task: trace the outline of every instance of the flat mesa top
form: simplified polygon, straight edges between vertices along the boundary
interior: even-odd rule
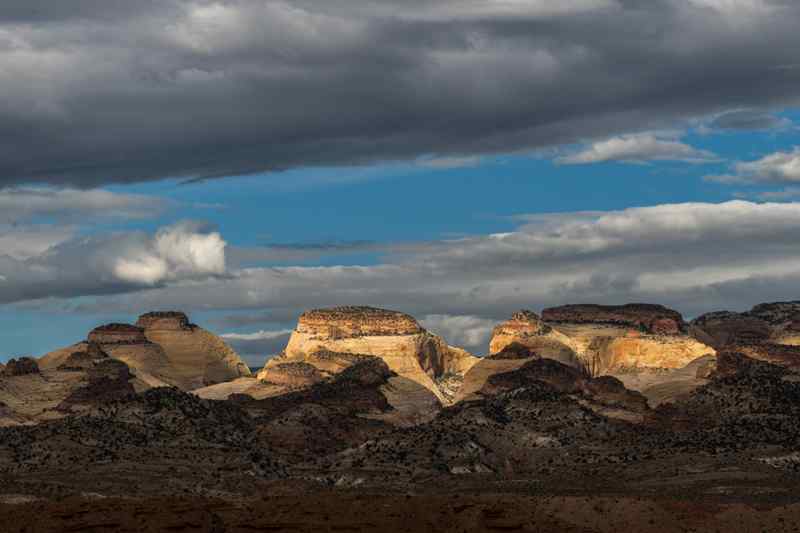
[[[92,332],[95,333],[118,332],[121,333],[143,333],[142,328],[130,324],[114,323],[103,325],[93,329]]]
[[[298,324],[298,329],[314,329],[334,327],[341,329],[337,334],[343,335],[415,334],[424,331],[415,319],[409,315],[400,312],[364,306],[345,306],[323,309],[315,309],[304,312],[300,317]]]

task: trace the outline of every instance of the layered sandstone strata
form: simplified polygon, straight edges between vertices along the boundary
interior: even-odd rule
[[[145,330],[139,327],[127,324],[111,324],[97,327],[89,333],[86,343],[82,343],[72,352],[88,351],[93,346],[101,350],[111,358],[122,361],[132,369],[141,380],[149,386],[180,385],[173,377],[170,362],[162,346],[152,342],[145,336]],[[57,357],[51,354],[45,357],[52,362]]]
[[[619,306],[575,305],[546,309],[542,315],[542,319],[570,338],[579,357],[592,375],[612,374],[650,369],[678,369],[703,356],[716,353],[712,347],[699,341],[688,334],[689,328],[679,313],[660,305],[640,304],[630,304]]]
[[[449,376],[461,376],[479,360],[464,350],[450,346],[439,337],[428,332],[418,324],[414,318],[402,313],[368,307],[337,307],[339,308],[311,310],[302,314],[282,356],[268,362],[264,371],[269,371],[273,366],[290,362],[304,362],[318,365],[312,361],[315,353],[324,352],[370,355],[383,359],[392,371],[422,385],[437,395],[442,402],[450,403],[450,391],[439,385]]]
[[[185,313],[172,311],[147,313],[139,317],[137,324],[147,341],[160,347],[164,352],[167,367],[164,372],[169,382],[185,390],[191,390],[218,383],[224,382],[251,375],[249,368],[233,349],[228,346],[221,338],[191,323]]]
[[[542,357],[553,359],[571,366],[580,366],[580,362],[577,356],[577,346],[570,338],[551,326],[543,322],[535,312],[523,310],[512,315],[511,319],[497,326],[493,331],[489,348],[490,355],[501,352],[513,343],[525,347]]]

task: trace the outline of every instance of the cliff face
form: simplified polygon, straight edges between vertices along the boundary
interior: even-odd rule
[[[156,312],[142,315],[137,322],[137,326],[141,328],[147,341],[161,347],[167,360],[167,368],[166,372],[169,382],[184,390],[191,390],[252,375],[249,368],[233,349],[228,346],[221,338],[191,323],[186,315],[180,312]]]
[[[445,383],[450,376],[461,376],[479,360],[461,349],[451,347],[439,337],[426,331],[411,317],[402,313],[367,307],[340,307],[308,311],[301,316],[282,356],[268,362],[264,371],[270,371],[274,366],[288,362],[304,362],[317,365],[312,359],[317,352],[331,352],[343,354],[358,354],[375,356],[383,359],[391,370],[401,376],[417,382],[432,391],[442,402],[449,403],[453,392]]]
[[[513,344],[524,346],[542,357],[553,359],[568,365],[578,367],[580,363],[577,353],[577,346],[570,338],[551,326],[543,322],[540,317],[531,311],[523,310],[512,315],[511,319],[497,326],[493,331],[489,348],[491,354],[498,354]]]
[[[49,353],[38,360],[41,367],[54,370],[64,365],[71,366],[88,365],[87,361],[81,362],[80,354],[94,351],[95,356],[100,352],[129,366],[137,376],[136,387],[140,391],[150,387],[175,386],[184,390],[190,390],[251,375],[249,368],[221,338],[191,323],[186,313],[172,311],[148,313],[140,316],[135,325],[125,324],[109,324],[95,328],[88,335],[86,341]],[[98,359],[90,355],[84,359]]]
[[[641,304],[630,304],[619,306],[575,305],[546,309],[542,315],[543,320],[571,339],[579,358],[593,375],[610,374],[648,369],[678,369],[703,356],[715,353],[714,349],[689,335],[689,327],[678,312],[659,305]]]
[[[75,353],[88,351],[94,345],[112,358],[123,362],[135,371],[145,385],[138,388],[142,389],[152,386],[178,385],[172,378],[169,359],[161,346],[148,340],[143,329],[137,326],[126,324],[108,324],[94,329],[88,334],[86,342],[44,357],[48,364],[52,364],[58,361],[63,364]],[[67,350],[73,351],[70,355],[64,356]]]

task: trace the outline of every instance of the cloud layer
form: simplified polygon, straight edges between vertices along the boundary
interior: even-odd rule
[[[800,95],[800,69],[793,68],[800,39],[800,5],[780,0],[604,0],[534,1],[412,0],[407,2],[338,0],[165,0],[160,2],[78,1],[5,0],[0,7],[0,78],[4,97],[0,105],[0,186],[39,181],[84,186],[176,176],[218,176],[314,165],[351,164],[434,155],[438,161],[467,161],[463,156],[537,148],[673,126],[676,121],[742,107],[765,109],[797,102]]]
[[[489,325],[480,319],[500,320],[519,308],[537,309],[566,303],[651,301],[672,305],[690,316],[713,309],[744,308],[758,302],[792,297],[800,280],[800,254],[795,243],[800,226],[800,203],[760,203],[733,201],[720,204],[697,203],[671,204],[596,213],[568,213],[527,217],[514,232],[399,247],[383,264],[362,266],[266,267],[228,269],[225,276],[205,279],[174,279],[160,286],[81,304],[84,311],[133,313],[145,309],[180,307],[189,310],[251,310],[271,321],[291,324],[302,309],[337,305],[360,304],[394,308],[425,318],[430,328],[452,336],[468,322],[466,329],[477,331],[474,337],[457,339],[464,344],[480,343]]]
[[[659,137],[653,134],[636,134],[616,137],[595,143],[576,153],[561,157],[556,160],[559,164],[587,164],[611,161],[619,161],[631,163],[641,163],[651,161],[680,161],[690,163],[706,163],[716,161],[717,157],[711,152],[694,148],[680,141],[670,138]]]
[[[733,167],[734,173],[729,175],[707,176],[706,180],[724,183],[800,183],[800,147],[796,147],[792,150],[787,152],[777,152],[766,156],[756,161],[735,163]]]

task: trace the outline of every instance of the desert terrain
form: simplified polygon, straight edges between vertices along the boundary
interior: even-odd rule
[[[471,354],[422,327],[412,316],[367,306],[318,309],[302,314],[285,350],[254,373],[222,339],[192,323],[183,312],[144,313],[135,324],[102,324],[71,346],[39,357],[16,357],[0,367],[0,531],[622,531],[799,531],[800,519],[800,302],[762,304],[745,313],[714,312],[687,322],[678,312],[653,303],[616,306],[578,305],[513,313],[495,328],[486,354]]]

